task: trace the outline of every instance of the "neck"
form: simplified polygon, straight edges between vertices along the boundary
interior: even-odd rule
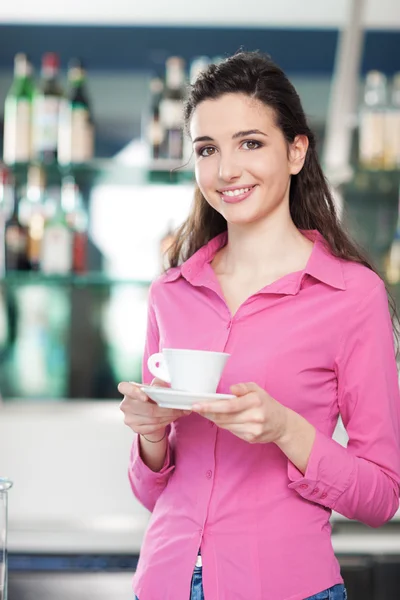
[[[312,248],[312,242],[305,238],[297,228],[289,215],[284,219],[268,219],[243,226],[232,225],[228,224],[228,243],[221,253],[219,262],[222,270],[227,273],[249,272],[261,274],[281,271],[292,270],[302,269],[306,263]]]

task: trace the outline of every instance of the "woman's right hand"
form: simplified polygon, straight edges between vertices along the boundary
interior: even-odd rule
[[[140,385],[132,382],[121,382],[118,386],[118,390],[124,397],[120,405],[120,409],[124,414],[124,423],[136,433],[151,438],[154,434],[154,437],[160,437],[164,434],[166,426],[182,416],[190,414],[190,411],[186,411],[160,407],[154,402],[140,389]],[[152,385],[162,385],[167,386],[163,381],[156,379],[152,381]]]

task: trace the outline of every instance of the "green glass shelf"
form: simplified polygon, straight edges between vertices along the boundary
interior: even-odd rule
[[[397,193],[400,185],[400,170],[371,170],[363,169],[355,166],[352,179],[344,185],[344,189],[354,193],[383,194],[387,194],[393,192]]]
[[[194,181],[193,168],[180,162],[160,159],[141,166],[133,166],[111,159],[96,159],[88,163],[64,166],[57,163],[40,165],[45,169],[48,185],[59,185],[64,176],[73,175],[79,185],[94,185],[108,183],[115,185],[173,184]],[[26,183],[27,172],[30,164],[24,163],[10,166],[18,185]]]
[[[151,286],[151,280],[140,280],[128,278],[118,278],[112,277],[100,272],[96,272],[79,275],[73,274],[65,276],[51,275],[46,275],[36,272],[19,272],[17,271],[8,273],[0,279],[1,285],[6,286],[46,285],[53,286],[60,286],[81,287],[85,288],[94,287],[111,287],[117,285],[131,285],[137,287],[141,287],[145,288]]]

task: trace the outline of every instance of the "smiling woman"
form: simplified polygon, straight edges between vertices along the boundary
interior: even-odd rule
[[[196,156],[196,180],[202,194],[209,204],[223,216],[229,225],[249,223],[275,214],[275,219],[279,219],[282,212],[289,218],[289,190],[290,176],[298,173],[303,166],[308,145],[308,138],[304,135],[296,137],[289,147],[280,128],[276,126],[274,111],[259,100],[240,93],[229,93],[217,98],[201,102],[194,112],[190,122],[190,130]],[[212,130],[213,138],[201,133]],[[244,128],[237,132],[238,125]]]
[[[346,600],[346,590],[331,544],[329,518],[332,510],[377,528],[393,517],[399,505],[400,459],[400,404],[392,327],[385,285],[341,228],[315,149],[315,139],[307,124],[297,92],[282,71],[266,56],[256,53],[239,53],[203,72],[192,86],[184,113],[196,156],[196,191],[192,212],[179,231],[169,256],[171,267],[152,285],[149,301],[147,339],[143,367],[143,382],[153,384],[146,364],[149,356],[166,348],[209,350],[231,354],[216,391],[232,397],[193,405],[190,414],[152,404],[136,384],[120,383],[126,424],[139,435],[133,444],[129,476],[133,493],[153,513],[133,582],[139,600],[210,600],[214,598],[246,600]],[[349,438],[347,449],[331,439],[340,413]]]

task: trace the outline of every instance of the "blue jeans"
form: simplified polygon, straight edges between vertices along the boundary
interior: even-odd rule
[[[202,580],[202,567],[197,567],[195,566],[192,578],[191,585],[191,592],[189,600],[204,600],[204,596]],[[135,598],[136,600],[140,600],[136,595]]]
[[[344,585],[338,584],[324,591],[318,593],[304,600],[347,600],[347,594]],[[195,567],[194,570],[191,585],[191,594],[189,600],[204,600],[204,596],[202,580],[202,567]],[[136,600],[139,600],[136,595]]]
[[[204,596],[202,580],[202,567],[195,567],[194,570],[191,583],[191,592],[189,600],[204,600]],[[137,596],[135,596],[136,600],[139,600]]]

